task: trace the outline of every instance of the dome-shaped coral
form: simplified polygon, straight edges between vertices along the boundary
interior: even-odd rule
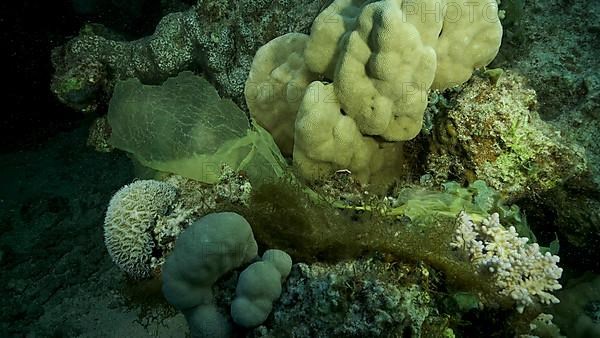
[[[104,229],[105,244],[112,259],[120,268],[134,278],[143,278],[148,276],[152,270],[151,265],[152,252],[155,246],[152,234],[152,230],[156,224],[157,218],[165,214],[169,208],[175,201],[177,193],[176,187],[168,183],[152,180],[139,180],[123,187],[112,197],[105,216]]]

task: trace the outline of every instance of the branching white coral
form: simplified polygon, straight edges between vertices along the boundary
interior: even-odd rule
[[[457,220],[457,226],[456,233],[451,245],[467,255],[471,263],[483,271],[487,271],[493,275],[495,285],[499,290],[500,294],[512,298],[516,303],[517,312],[522,313],[525,307],[531,305],[536,301],[543,304],[558,303],[559,299],[550,293],[561,288],[558,280],[562,274],[562,269],[558,267],[559,257],[548,252],[542,255],[538,243],[528,244],[528,238],[520,237],[513,226],[507,229],[500,224],[499,216],[496,212],[480,223],[475,223],[467,213],[461,212]]]

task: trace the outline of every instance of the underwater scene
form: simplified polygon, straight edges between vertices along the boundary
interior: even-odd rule
[[[68,0],[4,2],[0,13],[7,65],[0,132],[0,337],[146,337],[267,338],[388,337],[393,338],[600,337],[600,1],[544,0]]]

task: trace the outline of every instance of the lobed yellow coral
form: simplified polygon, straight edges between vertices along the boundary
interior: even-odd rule
[[[246,98],[251,113],[267,129],[273,133],[276,140],[287,152],[293,141],[294,162],[306,178],[314,179],[340,169],[350,169],[361,181],[368,182],[373,175],[361,161],[341,161],[339,157],[367,159],[378,155],[365,156],[364,138],[370,138],[372,152],[385,152],[399,158],[385,158],[386,162],[394,163],[402,159],[397,147],[389,147],[385,143],[411,140],[421,131],[424,110],[427,105],[427,94],[430,88],[442,89],[461,84],[469,78],[474,69],[488,64],[498,52],[502,34],[496,0],[478,0],[470,2],[455,0],[336,0],[315,19],[309,36],[293,33],[276,39],[261,48],[254,59],[249,80],[246,84]],[[281,90],[293,83],[298,85],[295,91],[310,95],[307,90],[311,77],[315,80],[320,78],[332,82],[332,90],[326,89],[310,102],[310,110],[315,114],[336,115],[339,121],[353,120],[353,127],[344,128],[349,133],[341,137],[342,127],[333,132],[328,123],[313,128],[302,128],[306,125],[296,113],[308,110],[302,107],[307,100],[290,102],[289,91]],[[271,107],[255,104],[253,96],[247,94],[258,85],[273,86],[280,90],[269,92],[275,95],[264,101]],[[290,138],[292,121],[296,121],[294,139]],[[306,149],[320,143],[330,145],[310,149]],[[348,153],[343,156],[332,148]],[[333,110],[332,101],[340,106]],[[316,168],[308,173],[304,168]]]
[[[298,109],[307,85],[318,78],[317,74],[309,71],[304,62],[303,54],[309,36],[299,33],[291,33],[271,40],[256,53],[244,90],[247,105],[257,122],[271,133],[283,154],[291,154],[293,149],[294,127],[294,118]]]

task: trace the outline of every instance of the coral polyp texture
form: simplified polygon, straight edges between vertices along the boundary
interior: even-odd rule
[[[336,0],[315,19],[308,37],[297,33],[276,39],[261,48],[254,58],[249,80],[246,84],[246,98],[251,113],[264,127],[273,132],[277,143],[285,146],[287,152],[292,141],[294,161],[302,176],[310,180],[321,178],[339,169],[349,169],[360,181],[369,182],[374,176],[388,176],[367,163],[372,161],[377,163],[382,152],[386,162],[402,161],[402,153],[385,144],[413,139],[420,132],[427,101],[427,94],[430,88],[443,89],[459,85],[469,79],[474,69],[485,66],[493,60],[500,46],[502,32],[496,0],[480,0],[470,3],[440,0],[420,0],[414,1],[392,0],[373,1],[355,0]],[[306,111],[314,115],[338,116],[339,123],[307,126]],[[250,94],[254,88],[263,86],[279,89],[261,98]],[[291,101],[289,87],[295,88],[293,94],[304,93],[304,99]],[[340,159],[340,154],[329,150],[342,148],[346,153],[346,159]],[[313,82],[309,84],[310,78],[331,83],[319,86]],[[263,108],[267,104],[285,109]],[[360,146],[346,147],[350,141]],[[272,126],[272,121],[278,121],[277,127]],[[314,144],[327,144],[321,148]],[[290,40],[299,41],[291,45]]]
[[[551,293],[561,288],[559,281],[562,274],[562,269],[558,267],[559,257],[548,252],[542,254],[538,243],[528,244],[528,238],[519,236],[514,227],[505,228],[500,224],[499,215],[496,213],[479,223],[474,222],[467,213],[461,212],[457,221],[457,227],[455,236],[451,245],[459,250],[467,256],[471,263],[480,269],[482,273],[492,273],[492,278],[501,295],[508,297],[516,303],[516,308],[519,313],[523,312],[525,307],[533,305],[536,301],[543,304],[559,303],[559,299]]]
[[[105,244],[112,259],[121,269],[134,278],[143,278],[148,276],[152,273],[151,263],[153,250],[155,246],[152,235],[152,228],[156,225],[158,217],[165,214],[176,199],[177,190],[173,185],[163,182],[151,180],[139,180],[123,187],[112,197],[107,210],[104,225],[104,232]]]

